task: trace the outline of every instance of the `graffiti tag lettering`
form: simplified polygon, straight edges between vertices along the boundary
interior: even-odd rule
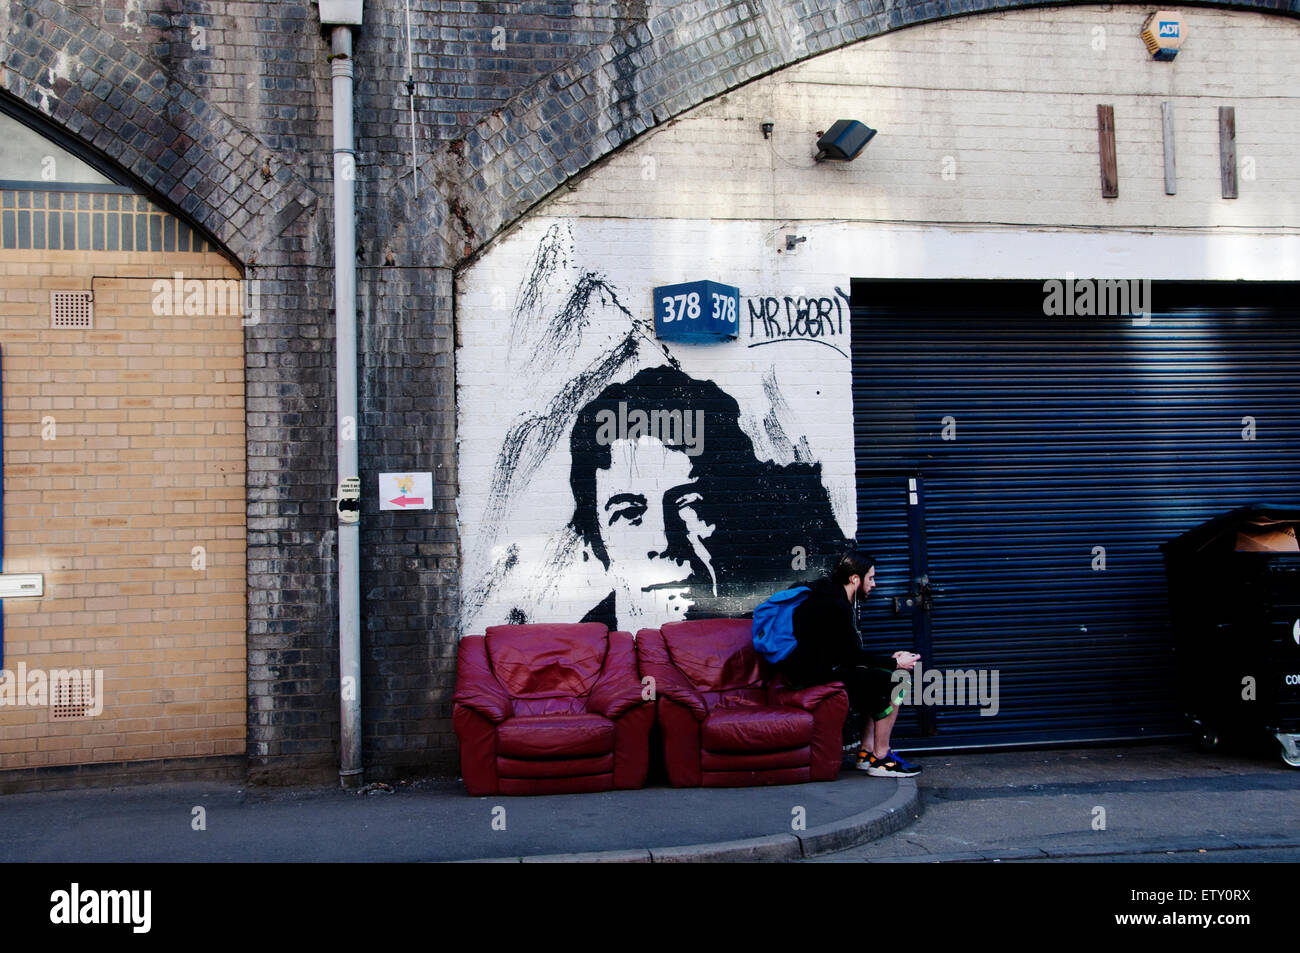
[[[768,296],[747,298],[749,321],[750,347],[789,341],[809,341],[829,346],[847,357],[847,352],[831,339],[845,336],[845,316],[850,296],[836,286],[833,296],[816,297],[802,296]]]

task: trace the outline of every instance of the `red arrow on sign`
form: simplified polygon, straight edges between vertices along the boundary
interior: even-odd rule
[[[424,498],[418,497],[407,497],[404,495],[390,500],[391,503],[401,506],[420,504],[424,503]]]

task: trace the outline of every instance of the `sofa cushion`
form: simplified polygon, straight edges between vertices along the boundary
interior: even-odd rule
[[[561,714],[516,716],[501,723],[498,729],[497,751],[500,755],[518,758],[568,758],[606,754],[613,751],[615,738],[615,725],[611,720],[595,714]]]
[[[716,708],[751,707],[770,707],[767,688],[734,688],[718,692],[703,691],[700,693],[710,711]]]
[[[614,770],[615,756],[612,752],[600,755],[561,759],[513,758],[502,756],[497,759],[497,770],[500,778],[524,779],[531,778],[571,778],[595,775],[611,775]]]
[[[713,710],[705,720],[701,728],[701,743],[703,748],[716,752],[759,752],[803,747],[811,744],[814,722],[813,715],[806,711],[791,708],[746,706],[734,708],[720,708]]]
[[[699,690],[715,691],[759,685],[763,679],[759,657],[752,647],[752,620],[720,618],[666,623],[660,629],[670,658],[676,668]]]
[[[701,750],[701,767],[703,772],[720,771],[764,771],[791,768],[808,767],[811,760],[811,751],[809,747],[802,747],[770,751],[756,752],[716,752],[705,749]]]
[[[568,696],[546,696],[539,698],[516,698],[513,706],[514,714],[527,716],[536,715],[584,714],[589,712],[584,698]]]
[[[608,647],[608,630],[601,623],[567,623],[494,626],[486,628],[486,647],[493,673],[514,698],[535,698],[549,696],[586,696],[601,673]]]

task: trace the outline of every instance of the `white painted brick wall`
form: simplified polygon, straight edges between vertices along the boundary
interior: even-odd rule
[[[1300,168],[1290,159],[1300,148],[1300,22],[1257,13],[1181,8],[1187,38],[1176,60],[1153,62],[1137,34],[1148,9],[1122,5],[1028,10],[961,18],[904,29],[781,71],[690,111],[615,155],[543,206],[546,214],[667,218],[690,217],[1038,224],[1165,227],[1294,227],[1300,200]],[[858,118],[880,132],[858,159],[849,164],[814,164],[815,133],[839,118]],[[1256,179],[1241,179],[1239,200],[1221,199],[1218,166],[1218,106],[1235,106],[1239,158],[1253,157]],[[1096,112],[1098,103],[1115,108],[1120,188],[1118,200],[1101,199]],[[1164,195],[1160,102],[1174,102],[1179,186],[1177,196]],[[777,122],[773,139],[764,142],[759,123],[768,116]],[[956,179],[941,175],[945,155],[956,159]],[[654,160],[654,180],[642,176],[648,159]]]

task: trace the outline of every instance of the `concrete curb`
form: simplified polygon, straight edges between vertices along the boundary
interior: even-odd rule
[[[475,859],[455,862],[460,863],[687,863],[714,862],[771,862],[794,861],[867,843],[903,828],[922,815],[922,804],[915,778],[897,779],[895,793],[884,803],[843,819],[802,832],[772,835],[738,840],[658,848]]]
[[[796,834],[781,834],[747,839],[664,848],[654,848],[650,851],[653,863],[745,862],[765,861],[769,862],[790,861],[802,858],[801,844]]]
[[[511,858],[511,862],[534,863],[650,863],[652,859],[649,850],[616,850],[614,851],[602,851],[530,856]],[[473,863],[478,861],[463,861]]]
[[[802,845],[802,858],[841,850],[879,839],[909,825],[923,813],[923,809],[916,778],[898,779],[895,794],[883,804],[831,824],[819,826],[799,835]]]

